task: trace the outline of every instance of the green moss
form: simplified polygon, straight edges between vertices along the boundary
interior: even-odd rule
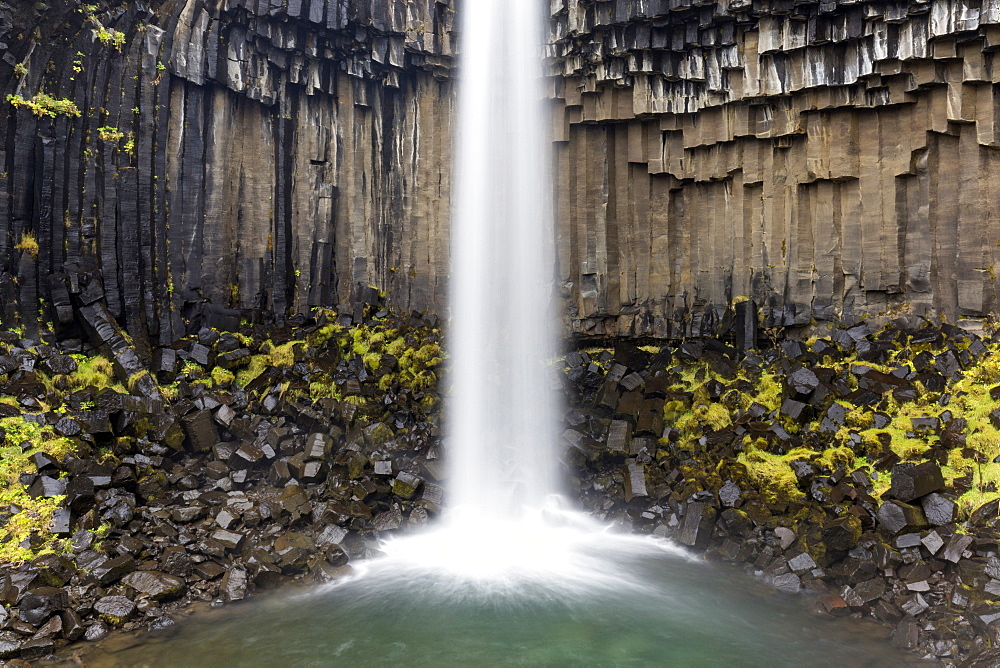
[[[46,117],[54,118],[59,115],[75,117],[81,117],[81,112],[71,100],[54,98],[44,92],[40,92],[29,100],[19,95],[10,94],[6,96],[7,101],[16,108],[26,108],[39,118]]]
[[[270,350],[267,354],[271,366],[279,368],[291,368],[296,362],[295,354],[296,346],[301,345],[305,341],[291,341],[284,344],[276,346],[270,343]]]
[[[381,355],[376,352],[370,352],[363,355],[362,360],[367,369],[374,371],[378,369],[380,365]]]
[[[121,393],[125,393],[125,388],[116,378],[112,362],[105,357],[101,356],[88,357],[84,355],[75,354],[71,355],[77,363],[77,370],[65,377],[68,389],[72,391],[91,388],[98,391],[108,388]]]
[[[311,382],[309,386],[309,396],[314,401],[321,399],[328,399],[341,400],[341,395],[339,389],[335,383],[330,380],[327,379],[323,380]]]
[[[737,461],[746,467],[748,477],[760,490],[769,501],[774,502],[804,498],[804,493],[798,489],[797,479],[790,466],[791,462],[797,459],[808,459],[816,454],[810,450],[801,447],[783,455],[772,454],[756,447],[749,447],[737,456]]]
[[[43,452],[60,461],[76,449],[70,440],[55,434],[50,427],[27,421],[22,417],[0,418],[0,425],[7,435],[0,449],[0,508],[6,509],[14,506],[21,509],[0,530],[0,563],[6,564],[32,560],[45,553],[63,553],[69,550],[66,541],[54,537],[48,531],[54,512],[60,507],[63,500],[62,496],[46,499],[35,499],[29,496],[19,479],[22,474],[36,472],[29,458],[37,452]],[[36,548],[21,547],[32,535],[36,536]],[[30,447],[22,452],[21,443],[30,443]]]
[[[212,368],[210,375],[213,383],[215,387],[225,386],[235,382],[236,378],[232,372],[219,366]]]
[[[25,252],[34,257],[38,256],[40,248],[37,239],[33,233],[29,232],[24,232],[21,236],[19,243],[15,245],[15,250],[22,252]]]
[[[245,387],[262,374],[271,366],[269,356],[262,354],[251,356],[249,364],[238,371],[236,375],[236,381],[241,387]]]

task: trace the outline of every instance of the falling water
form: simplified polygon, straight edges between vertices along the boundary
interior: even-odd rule
[[[537,0],[477,0],[463,4],[455,189],[453,193],[449,400],[447,404],[446,447],[449,464],[446,517],[438,530],[385,544],[385,552],[407,564],[458,577],[453,583],[459,588],[471,578],[494,594],[522,595],[526,579],[537,584],[557,572],[567,584],[579,574],[578,586],[595,575],[580,547],[600,540],[600,530],[586,518],[558,507],[558,408],[549,373],[557,347],[553,307],[554,246],[542,50],[544,3]]]
[[[553,276],[553,231],[541,57],[543,3],[533,0],[477,0],[463,4],[457,147],[452,235],[451,313],[452,397],[448,403],[447,448],[450,461],[449,504],[461,519],[477,523],[520,520],[527,511],[539,508],[556,489],[554,473],[557,411],[544,368],[555,352],[554,313],[550,310]]]

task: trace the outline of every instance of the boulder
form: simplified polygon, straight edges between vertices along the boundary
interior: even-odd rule
[[[947,497],[937,492],[926,495],[920,500],[925,516],[931,526],[941,526],[949,524],[955,520],[955,503]]]
[[[704,548],[708,546],[717,513],[716,509],[710,504],[706,502],[699,501],[686,504],[685,512],[678,538],[680,542],[686,545],[698,548]]]
[[[220,585],[220,593],[224,601],[230,602],[242,600],[247,597],[249,585],[249,579],[247,571],[238,567],[227,569]]]
[[[893,536],[906,531],[920,530],[928,525],[923,512],[920,508],[895,500],[891,500],[882,504],[877,512],[878,529],[884,533]]]
[[[118,595],[101,597],[94,605],[94,612],[98,614],[100,619],[113,626],[121,626],[133,616],[136,611],[136,604],[125,596]]]
[[[143,595],[154,600],[167,600],[179,597],[185,592],[186,585],[183,579],[166,573],[154,571],[135,571],[122,578],[122,583]]]
[[[893,468],[890,494],[899,501],[908,502],[938,491],[944,488],[944,480],[940,467],[932,462],[927,462],[914,466],[908,467],[898,466]]]
[[[624,479],[625,501],[629,502],[638,497],[646,497],[648,494],[646,484],[646,475],[644,465],[632,457],[626,461],[626,467]]]

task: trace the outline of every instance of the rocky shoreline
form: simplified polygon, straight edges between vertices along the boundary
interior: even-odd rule
[[[735,563],[784,592],[814,591],[821,611],[829,615],[872,618],[888,627],[892,644],[946,665],[997,665],[1000,622],[1000,515],[996,481],[1000,420],[996,335],[987,339],[953,326],[934,326],[918,318],[900,318],[876,333],[863,323],[807,342],[788,340],[771,349],[743,354],[720,341],[693,341],[652,352],[622,342],[613,352],[577,353],[566,358],[576,397],[564,437],[573,447],[574,485],[586,509],[635,531],[670,537],[713,560]]]
[[[380,535],[422,526],[441,510],[442,493],[436,368],[441,364],[440,334],[431,320],[390,316],[375,305],[352,317],[325,312],[280,329],[246,325],[245,335],[208,328],[156,353],[147,374],[124,374],[118,356],[75,342],[26,341],[12,332],[2,338],[4,458],[25,468],[9,471],[6,492],[24,495],[3,510],[6,567],[0,570],[0,658],[11,665],[74,655],[80,641],[99,641],[115,628],[129,633],[168,628],[194,603],[222,605],[293,582],[329,581],[350,573],[352,561],[375,555]],[[670,537],[712,559],[730,562],[788,592],[813,591],[824,613],[873,618],[889,628],[893,644],[948,665],[991,665],[1000,621],[1000,498],[994,477],[1000,480],[1000,409],[1000,348],[993,338],[916,319],[899,319],[876,333],[864,325],[833,331],[830,336],[745,352],[717,340],[686,341],[678,345],[581,350],[567,354],[559,376],[570,406],[564,438],[574,494],[590,513],[631,530]]]
[[[161,629],[174,624],[170,614],[198,601],[227,604],[295,580],[329,581],[350,572],[349,561],[371,555],[380,533],[424,524],[439,508],[441,490],[430,476],[437,473],[437,398],[433,370],[440,362],[436,330],[419,316],[405,321],[374,313],[356,326],[351,317],[323,316],[288,329],[258,328],[256,339],[208,329],[156,354],[155,374],[144,377],[160,399],[129,393],[114,377],[91,373],[98,357],[76,360],[57,347],[8,336],[0,364],[11,362],[4,393],[18,399],[2,405],[6,449],[25,453],[24,470],[7,482],[39,508],[5,507],[5,526],[24,520],[27,532],[6,534],[1,542],[20,560],[0,570],[0,660],[41,660],[80,640],[97,641],[113,630]],[[94,385],[63,394],[54,388],[76,385],[84,372]],[[21,441],[21,423],[34,426],[31,440]]]

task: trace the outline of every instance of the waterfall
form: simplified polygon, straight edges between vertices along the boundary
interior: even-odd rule
[[[448,504],[457,519],[476,523],[520,520],[526,512],[539,508],[557,489],[555,472],[558,413],[545,365],[556,352],[555,314],[551,309],[554,266],[549,140],[546,134],[542,48],[544,3],[536,0],[479,0],[463,3],[461,14],[461,51],[452,243],[450,306],[451,397],[447,404],[446,442],[449,464]]]
[[[384,541],[381,547],[388,557],[363,567],[368,577],[412,577],[419,572],[434,582],[435,594],[460,600],[477,594],[520,600],[571,595],[602,588],[613,591],[624,586],[617,562],[629,555],[672,552],[676,549],[662,541],[610,533],[587,516],[559,507],[557,471],[560,415],[549,366],[557,352],[556,313],[553,308],[555,264],[549,141],[546,131],[542,46],[544,1],[536,0],[474,0],[463,4],[453,220],[451,289],[445,439],[448,469],[445,517],[430,530]]]

